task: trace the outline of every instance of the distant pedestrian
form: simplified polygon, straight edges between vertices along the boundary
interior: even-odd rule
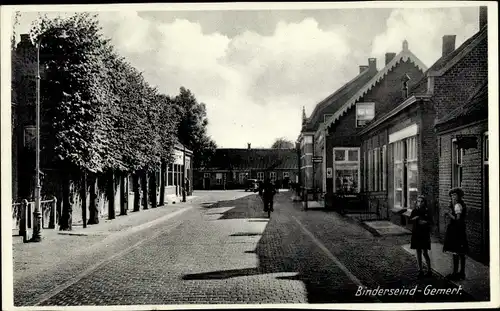
[[[444,243],[443,252],[451,252],[453,255],[453,273],[449,274],[447,278],[456,280],[457,279],[465,279],[465,255],[468,250],[468,245],[466,233],[466,226],[465,222],[467,211],[466,206],[463,200],[464,194],[463,190],[460,188],[454,188],[449,191],[449,195],[451,198],[450,209],[444,214],[451,220],[447,227]],[[460,259],[460,272],[458,272],[459,261]]]
[[[262,187],[262,191],[260,192],[263,200],[264,206],[264,212],[267,212],[269,208],[269,210],[273,211],[273,205],[274,195],[276,194],[276,190],[275,185],[271,182],[269,178],[267,178],[264,183]]]
[[[424,276],[422,260],[422,252],[426,261],[427,267],[427,276],[431,276],[432,274],[430,259],[428,252],[431,248],[430,231],[430,217],[426,199],[424,195],[418,195],[416,207],[411,213],[410,218],[413,224],[411,240],[411,249],[415,249],[417,253],[417,259],[419,270],[419,278]]]

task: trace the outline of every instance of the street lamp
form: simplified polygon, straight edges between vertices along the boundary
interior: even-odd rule
[[[30,241],[33,242],[39,242],[42,240],[41,231],[41,220],[42,216],[41,209],[41,194],[40,171],[40,79],[41,81],[40,72],[40,48],[42,39],[42,35],[40,35],[36,45],[37,53],[37,63],[36,86],[36,154],[35,183],[36,181],[34,197],[35,195],[35,207],[33,213],[33,235]],[[68,37],[63,29],[61,37],[66,38]]]

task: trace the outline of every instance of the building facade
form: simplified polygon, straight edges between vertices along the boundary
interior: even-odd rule
[[[443,36],[442,55],[426,72],[424,76],[412,85],[403,83],[413,80],[403,76],[401,96],[388,100],[392,109],[375,119],[357,133],[362,140],[363,176],[363,187],[379,206],[387,205],[380,210],[393,222],[403,225],[408,225],[408,218],[416,203],[417,196],[421,194],[425,196],[433,219],[433,234],[443,240],[448,221],[443,215],[449,207],[450,199],[447,192],[454,187],[462,187],[465,193],[465,201],[468,207],[467,231],[470,245],[470,255],[480,260],[488,258],[488,159],[487,104],[487,89],[488,67],[486,8],[480,8],[480,30],[455,50],[455,36],[449,35]]]
[[[375,172],[374,161],[380,161],[380,154],[387,153],[387,145],[391,131],[396,132],[401,125],[397,124],[395,128],[382,130],[372,133],[374,137],[368,138],[359,134],[368,124],[380,119],[387,113],[395,107],[395,99],[401,98],[404,88],[410,86],[420,79],[427,68],[408,48],[408,42],[404,41],[402,50],[399,54],[393,53],[386,54],[384,67],[352,95],[341,102],[338,109],[325,124],[325,128],[328,133],[326,141],[326,167],[332,171],[331,186],[327,188],[327,192],[355,196],[362,192],[366,192],[370,189],[383,189],[383,180],[374,179],[369,185],[365,177],[365,170],[370,169],[379,176],[383,172],[380,168]],[[376,59],[369,59],[370,66],[376,67]],[[367,150],[367,140],[371,149],[377,149],[371,151]]]
[[[297,151],[293,149],[254,149],[249,144],[247,149],[241,148],[242,149],[232,148],[231,149],[221,148],[217,149],[215,155],[211,160],[210,165],[202,169],[197,167],[194,171],[194,189],[215,190],[238,189],[244,189],[248,179],[256,179],[263,182],[267,177],[281,188],[287,188],[293,183],[297,182],[298,176],[298,168]]]
[[[332,139],[329,134],[325,129],[324,125],[333,115],[345,101],[357,92],[360,88],[374,77],[377,73],[376,64],[372,59],[368,59],[369,65],[365,65],[359,66],[359,74],[339,89],[317,104],[310,117],[307,119],[303,110],[303,121],[302,130],[298,140],[300,145],[301,169],[301,175],[302,185],[309,189],[316,189],[323,193],[328,192],[328,188],[332,192],[333,180],[332,164],[328,162],[332,158],[327,156],[331,150],[331,146]]]

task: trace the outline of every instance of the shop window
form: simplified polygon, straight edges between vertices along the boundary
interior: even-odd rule
[[[463,168],[462,163],[464,151],[461,147],[460,149],[456,140],[453,140],[452,145],[453,145],[452,162],[452,168],[453,166],[452,175],[452,187],[462,187],[463,175]]]
[[[334,191],[337,193],[355,193],[359,192],[359,172],[360,168],[359,161],[359,148],[334,148],[333,152],[334,154],[334,163],[333,167],[334,183]]]
[[[356,106],[356,127],[362,127],[364,126],[375,117],[375,103],[358,103]]]
[[[366,191],[368,190],[367,185],[368,175],[367,158],[367,153],[368,152],[364,151],[363,160],[363,171],[364,175],[363,182],[363,187],[364,191]]]
[[[373,172],[373,150],[369,150],[368,153],[368,170],[367,174],[368,180],[368,191],[372,191],[373,189],[373,178],[372,180]]]
[[[375,191],[379,191],[380,190],[379,187],[380,181],[379,177],[380,167],[380,159],[379,148],[375,148],[373,153],[374,157],[374,181],[374,189]]]
[[[418,194],[418,172],[417,141],[415,136],[394,143],[394,203],[395,207],[399,207],[414,208]]]
[[[381,171],[382,189],[384,191],[388,190],[387,189],[387,175],[386,168],[387,164],[386,153],[386,145],[384,145],[381,150],[381,160],[382,158],[381,164],[382,162]]]
[[[217,185],[221,185],[222,183],[222,173],[216,173],[216,183]]]

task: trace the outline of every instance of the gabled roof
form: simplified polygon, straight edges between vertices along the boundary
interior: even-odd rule
[[[345,99],[351,96],[360,88],[368,82],[378,71],[368,68],[367,68],[332,94],[327,97],[317,104],[313,112],[307,122],[303,130],[306,131],[315,131],[318,127],[319,123],[323,122],[322,118],[324,110],[335,112],[340,106]]]
[[[348,109],[352,107],[357,101],[365,95],[375,86],[384,79],[387,74],[395,67],[401,62],[411,61],[413,63],[421,70],[424,72],[428,69],[408,48],[406,39],[403,43],[403,50],[397,55],[382,69],[371,79],[352,96],[346,101],[343,104],[334,114],[330,119],[325,122],[325,127],[329,127],[335,123],[342,116],[346,113]]]
[[[233,148],[217,148],[210,164],[207,168],[209,170],[259,170],[288,169],[292,170],[298,168],[298,163],[297,154],[295,149],[255,149]]]
[[[465,41],[465,42],[452,52],[440,58],[425,72],[424,77],[417,82],[410,90],[410,93],[423,93],[427,91],[427,80],[428,76],[441,75],[449,69],[459,61],[466,55],[480,42],[487,37],[487,24],[482,29]]]
[[[466,123],[485,119],[488,117],[488,82],[486,81],[481,85],[480,85],[468,100],[464,103],[453,110],[445,117],[439,121],[436,125],[437,126],[452,122],[458,120],[462,121]]]

